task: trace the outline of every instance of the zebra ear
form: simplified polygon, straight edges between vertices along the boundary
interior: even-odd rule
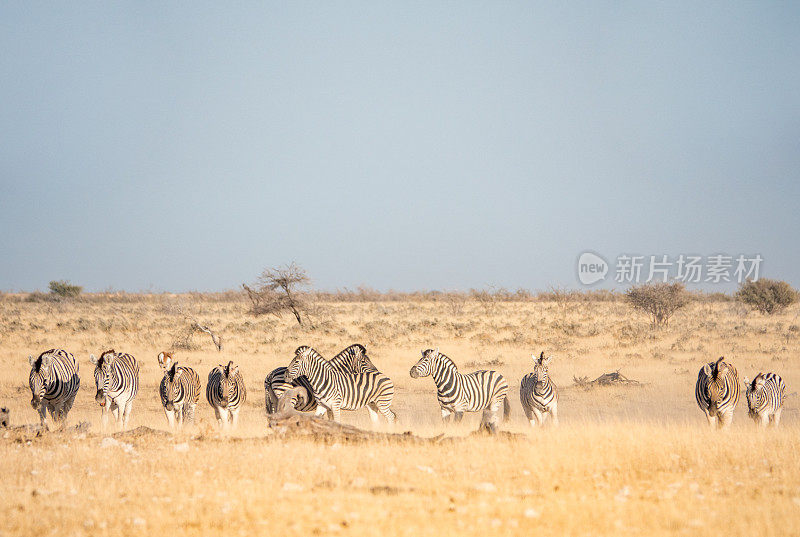
[[[531,353],[531,357],[534,362],[535,362],[539,359],[538,358],[535,354],[536,353],[532,354]]]
[[[98,358],[93,354],[91,354],[90,357],[91,362],[96,365],[98,364]]]
[[[229,378],[231,378],[235,376],[239,369],[239,368],[238,364],[233,364],[229,365]]]
[[[705,364],[702,369],[706,376],[711,376],[712,372],[712,369],[710,364]]]
[[[749,388],[751,382],[749,378],[746,376],[744,376],[743,379],[744,385]]]
[[[439,353],[439,347],[437,346],[435,350],[435,354],[438,355]]]
[[[159,365],[163,368],[165,368],[165,354],[164,352],[160,352],[157,357]]]
[[[43,356],[42,355],[41,361],[40,370],[48,369],[50,367],[51,361],[51,356],[47,355]]]
[[[174,378],[176,379],[182,376],[183,372],[183,369],[179,369],[177,366],[177,362],[175,362],[174,365],[175,370],[174,368],[175,373],[174,374]]]
[[[36,358],[35,360],[31,355],[29,355],[28,360],[31,367],[34,367],[36,362]]]
[[[545,364],[549,364],[552,360],[552,356],[551,355],[544,358],[543,363]]]

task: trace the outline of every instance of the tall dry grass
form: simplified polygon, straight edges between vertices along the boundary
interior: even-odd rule
[[[181,534],[205,534],[219,528],[235,534],[273,534],[286,528],[296,534],[529,534],[534,531],[545,535],[708,534],[723,526],[729,534],[791,535],[800,533],[800,419],[797,395],[789,396],[780,430],[756,431],[741,401],[730,432],[709,431],[692,395],[696,374],[702,363],[724,354],[744,375],[769,370],[782,374],[792,394],[800,383],[797,353],[800,332],[797,306],[771,318],[752,313],[729,301],[699,301],[676,313],[668,329],[651,331],[647,320],[616,300],[499,300],[490,308],[470,297],[456,310],[447,300],[317,302],[315,328],[298,327],[292,318],[249,318],[240,295],[95,295],[69,302],[27,302],[13,294],[0,298],[0,406],[9,406],[14,424],[37,421],[29,402],[27,356],[52,347],[65,347],[80,360],[82,387],[69,421],[89,420],[94,426],[85,437],[56,433],[39,437],[13,432],[0,439],[0,514],[3,518],[2,534],[143,535],[173,530]],[[411,379],[407,372],[422,348],[438,346],[465,370],[489,367],[503,372],[512,386],[512,419],[504,429],[528,435],[520,439],[470,437],[479,417],[472,416],[440,443],[383,442],[322,444],[311,440],[275,438],[266,431],[263,409],[263,378],[270,369],[287,363],[297,345],[308,343],[328,357],[353,341],[366,344],[375,363],[395,381],[399,428],[430,437],[443,432],[431,379]],[[210,407],[201,398],[197,427],[177,436],[149,433],[108,440],[100,431],[89,354],[110,348],[134,354],[140,360],[142,388],[132,414],[132,425],[167,430],[156,391],[160,376],[155,354],[176,345],[177,358],[197,368],[203,381],[213,365],[231,359],[239,362],[250,393],[240,429],[231,435],[217,435]],[[542,350],[555,356],[550,374],[561,388],[560,429],[529,432],[515,391],[521,377],[531,369],[530,354]],[[619,369],[643,386],[585,390],[571,387],[573,377],[594,376]],[[194,319],[223,335],[223,352],[218,352],[206,334],[180,339]],[[369,426],[365,411],[345,415],[346,422]]]

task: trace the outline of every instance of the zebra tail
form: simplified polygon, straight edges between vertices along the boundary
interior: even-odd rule
[[[503,421],[506,422],[509,420],[511,412],[511,407],[509,399],[507,395],[506,395],[504,399],[504,408]]]

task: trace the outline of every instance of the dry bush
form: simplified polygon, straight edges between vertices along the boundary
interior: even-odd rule
[[[766,314],[773,314],[782,310],[797,301],[798,297],[797,291],[790,286],[787,282],[783,281],[768,279],[760,279],[756,281],[749,280],[742,284],[736,294],[736,299],[743,303],[760,312]]]
[[[677,282],[672,284],[666,283],[654,283],[631,287],[625,294],[627,301],[634,309],[645,312],[650,315],[652,328],[668,326],[669,320],[676,311],[689,303],[690,295],[683,284]]]
[[[299,325],[303,326],[303,317],[308,318],[309,305],[307,300],[299,290],[310,285],[310,279],[303,268],[294,263],[281,267],[265,269],[253,289],[242,283],[243,288],[251,302],[250,313],[256,316],[270,314],[280,317],[284,313],[288,311],[293,314]]]
[[[50,281],[49,284],[50,293],[60,298],[66,299],[78,297],[84,289],[80,286],[74,285],[66,280]]]

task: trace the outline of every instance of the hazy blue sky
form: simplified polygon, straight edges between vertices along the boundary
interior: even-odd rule
[[[577,286],[576,257],[587,248],[612,259],[619,254],[762,254],[762,276],[783,278],[800,287],[800,6],[796,3],[611,3],[335,2],[255,4],[120,2],[41,4],[19,2],[0,4],[0,289],[45,289],[50,279],[67,278],[90,289],[220,290],[253,280],[263,267],[295,261],[306,267],[320,289],[366,286],[407,290],[499,286],[543,289],[550,285]]]

